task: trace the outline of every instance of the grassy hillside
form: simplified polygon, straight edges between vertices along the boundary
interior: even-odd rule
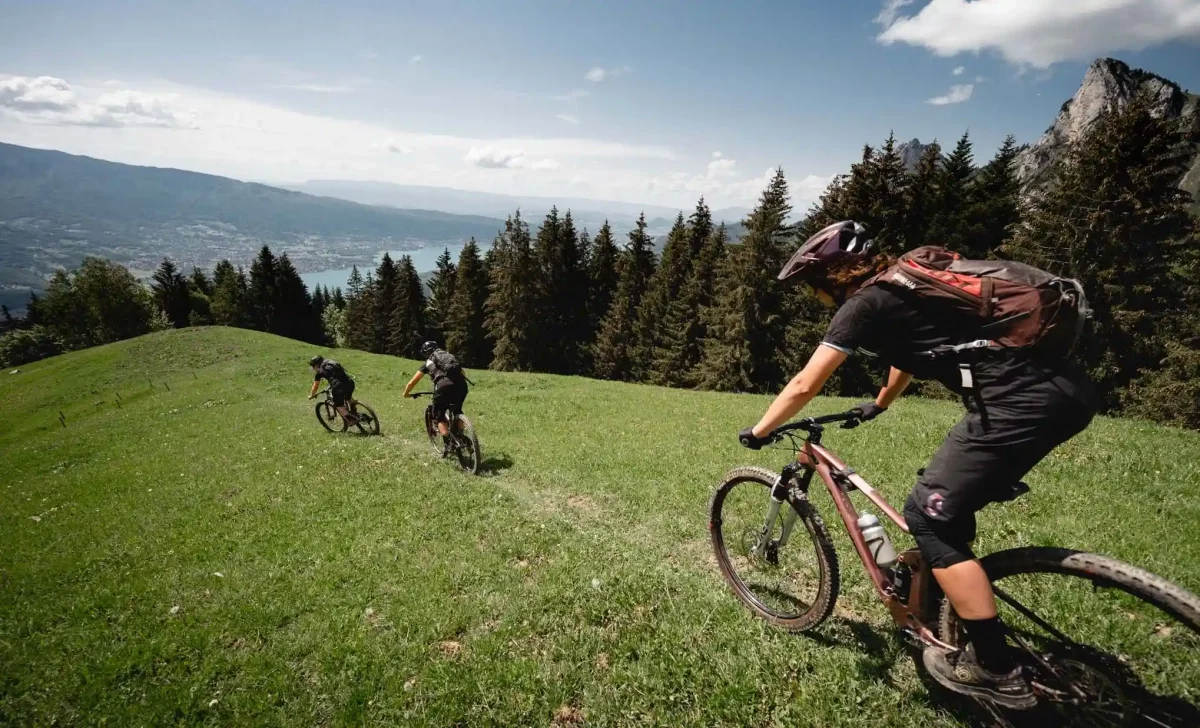
[[[382,438],[330,435],[320,428],[307,401],[309,346],[238,329],[185,329],[76,353],[0,374],[2,477],[0,502],[0,724],[448,724],[569,725],[578,717],[590,724],[863,725],[963,726],[964,714],[926,692],[901,641],[894,637],[843,537],[838,537],[845,581],[838,612],[815,636],[793,636],[765,627],[731,598],[710,557],[705,513],[712,488],[728,468],[740,464],[782,465],[781,452],[749,453],[736,446],[734,434],[760,414],[768,398],[688,392],[560,377],[479,372],[467,405],[482,439],[488,474],[472,479],[434,460],[419,428],[422,404],[398,397],[416,363],[351,351],[337,353],[383,421]],[[1200,591],[1200,434],[1125,421],[1101,420],[1031,474],[1033,494],[983,513],[979,551],[1028,544],[1063,544],[1110,553]],[[825,439],[897,503],[959,410],[953,403],[910,400],[869,426]],[[828,520],[837,520],[826,495],[814,498]],[[848,403],[824,399],[813,410],[831,411]]]

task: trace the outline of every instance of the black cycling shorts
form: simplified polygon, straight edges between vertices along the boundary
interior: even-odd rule
[[[346,382],[330,383],[329,391],[336,407],[343,407],[347,406],[351,398],[355,388],[355,384],[353,380],[349,380]]]
[[[461,415],[463,406],[468,390],[466,384],[451,384],[434,389],[433,406],[439,423],[447,421],[447,410],[454,417]]]
[[[912,490],[904,509],[906,520],[927,562],[934,568],[943,568],[974,558],[969,546],[976,536],[976,512],[990,503],[1011,499],[1014,487],[1032,468],[1055,448],[1087,427],[1095,413],[1097,404],[1089,384],[1082,389],[1088,394],[1082,399],[1070,395],[1056,378],[1029,387],[1015,396],[987,406],[986,423],[975,405],[970,405],[967,414],[953,427]]]

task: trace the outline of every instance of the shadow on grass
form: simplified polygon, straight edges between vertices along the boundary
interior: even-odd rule
[[[921,648],[891,636],[868,622],[841,617],[832,617],[824,629],[804,636],[824,646],[856,648],[863,653],[857,668],[863,678],[891,684],[890,670],[902,653],[913,660],[920,680],[926,688],[930,704],[953,715],[963,725],[978,727],[1022,728],[1026,726],[1123,726],[1180,728],[1200,726],[1200,707],[1181,697],[1158,695],[1146,688],[1134,672],[1117,656],[1087,646],[1058,644],[1042,651],[1053,656],[1057,670],[1069,670],[1075,682],[1089,694],[1089,699],[1078,704],[1042,698],[1038,706],[1028,711],[1004,710],[948,691],[933,680],[923,666]]]
[[[498,474],[512,467],[514,463],[512,459],[505,453],[499,453],[486,456],[480,466],[478,473],[480,475],[489,476]]]

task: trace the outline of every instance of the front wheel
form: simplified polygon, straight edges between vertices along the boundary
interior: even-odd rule
[[[1039,696],[1038,709],[1047,724],[1071,726],[1200,726],[1200,598],[1172,583],[1143,570],[1104,556],[1065,549],[1030,547],[997,552],[981,560],[996,593],[999,615],[1009,629],[1015,652]],[[947,600],[943,602],[938,625],[942,640],[955,646],[966,642],[960,620]],[[1027,714],[1014,717],[1017,724],[1026,724]]]
[[[346,430],[346,423],[340,419],[336,408],[329,399],[316,403],[315,410],[316,416],[321,425],[329,432],[341,432]]]
[[[818,512],[806,497],[786,499],[780,506],[770,532],[764,533],[774,485],[780,476],[763,468],[741,467],[730,471],[716,490],[711,501],[709,527],[715,555],[720,571],[738,599],[767,622],[791,631],[804,631],[816,627],[831,614],[839,591],[839,569],[834,545]]]

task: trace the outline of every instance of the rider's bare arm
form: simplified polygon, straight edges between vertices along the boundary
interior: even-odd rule
[[[315,397],[321,380],[314,380],[309,394],[309,400]]]
[[[760,437],[790,420],[820,392],[824,384],[829,377],[847,357],[846,353],[828,346],[818,346],[803,370],[794,377],[772,403],[760,421],[753,429],[753,435]]]
[[[880,407],[885,408],[889,407],[893,402],[901,396],[912,380],[912,375],[892,367],[886,384],[880,391],[875,403]]]
[[[424,374],[422,371],[418,370],[407,384],[403,393],[403,397],[407,398],[418,382],[423,378]]]

